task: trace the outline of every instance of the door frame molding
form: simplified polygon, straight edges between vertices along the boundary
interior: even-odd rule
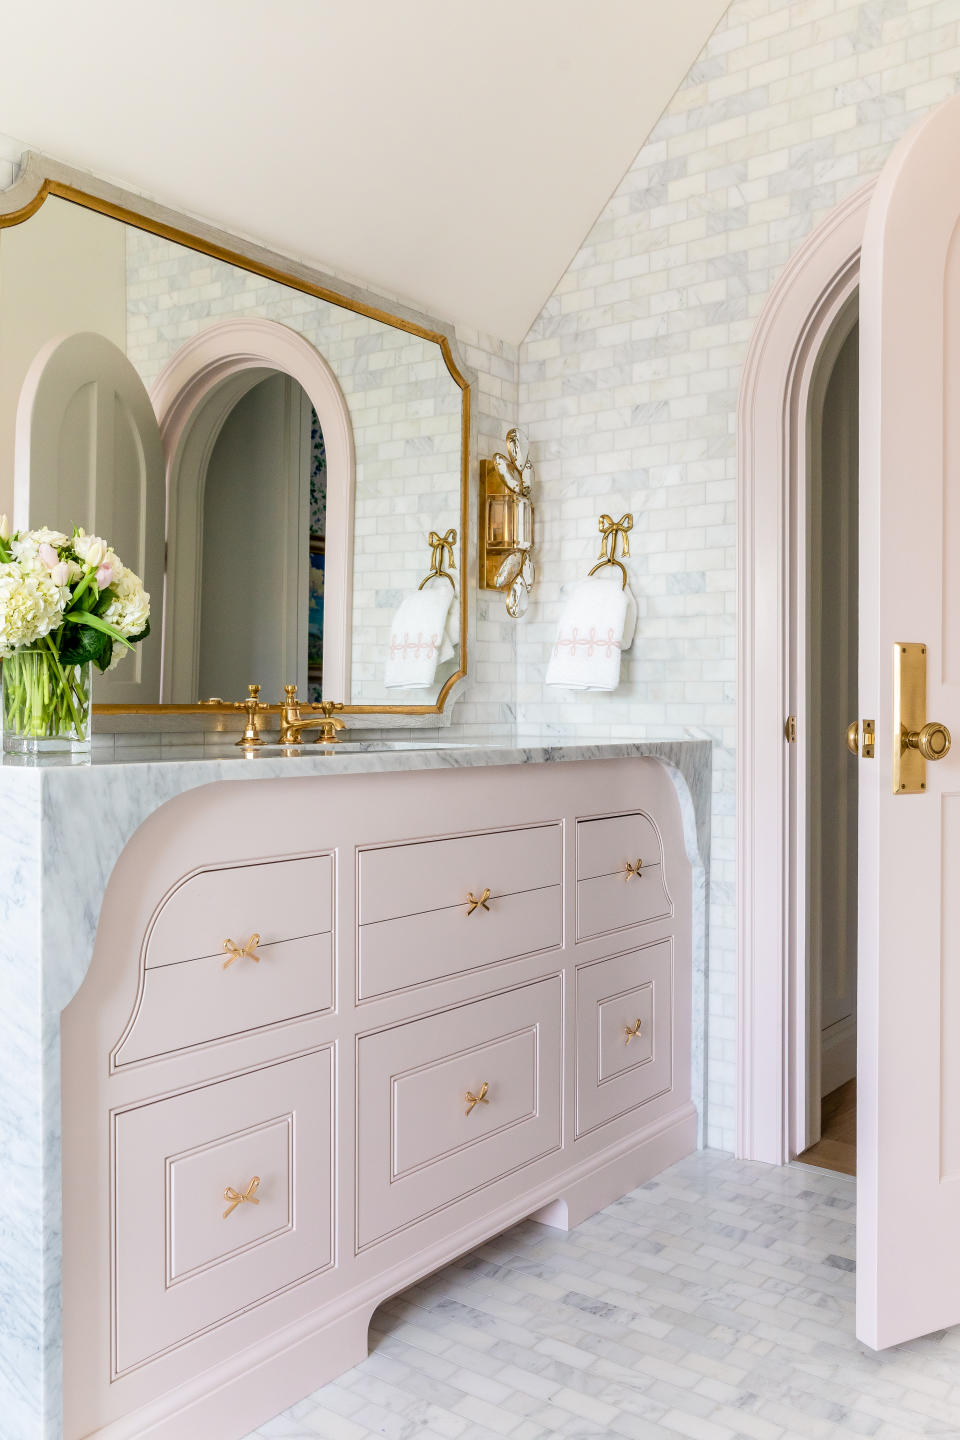
[[[806,1115],[807,1012],[802,848],[796,842],[806,784],[801,747],[787,743],[783,726],[789,713],[797,714],[804,699],[804,624],[796,591],[809,459],[807,411],[824,342],[858,286],[860,251],[874,180],[840,203],[792,255],[771,292],[755,326],[744,366],[738,400],[738,763],[737,775],[738,905],[737,1156],[780,1165],[789,1161],[800,1118]]]

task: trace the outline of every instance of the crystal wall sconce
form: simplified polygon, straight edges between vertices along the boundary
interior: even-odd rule
[[[520,618],[526,611],[535,576],[532,554],[534,539],[534,509],[531,497],[534,469],[528,457],[529,442],[520,428],[512,428],[506,436],[507,454],[496,453],[491,460],[480,460],[479,547],[479,588],[506,590],[506,610],[512,618]]]

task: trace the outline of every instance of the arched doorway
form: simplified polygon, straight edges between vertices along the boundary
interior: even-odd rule
[[[841,204],[802,245],[781,276],[757,322],[743,372],[738,415],[739,629],[738,838],[738,1156],[781,1165],[805,1147],[811,1105],[806,871],[807,778],[803,747],[791,742],[790,722],[808,707],[806,586],[808,480],[814,460],[810,417],[817,409],[837,351],[855,321],[860,251],[872,188],[870,183]]]

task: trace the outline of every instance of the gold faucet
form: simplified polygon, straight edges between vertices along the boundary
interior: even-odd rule
[[[281,710],[280,745],[297,745],[302,743],[302,730],[318,728],[320,732],[314,744],[337,744],[337,731],[345,728],[345,722],[332,713],[343,709],[342,703],[326,702],[311,705],[307,708],[321,712],[316,715],[305,716],[297,699],[297,685],[285,685],[286,698]]]
[[[265,744],[257,729],[257,713],[270,707],[259,700],[260,684],[249,684],[248,689],[248,700],[232,703],[234,709],[246,711],[246,723],[241,737],[236,743],[236,747],[250,748],[259,747]],[[223,702],[212,699],[201,703],[213,704]]]

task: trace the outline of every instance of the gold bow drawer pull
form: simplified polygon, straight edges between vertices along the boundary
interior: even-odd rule
[[[471,890],[467,892],[466,902],[468,907],[466,912],[468,916],[473,914],[479,907],[488,912],[490,908],[488,902],[491,897],[491,891],[489,887],[485,887],[480,897],[476,897]]]
[[[258,964],[261,958],[257,952],[261,937],[258,933],[252,933],[243,946],[239,946],[231,939],[226,939],[223,943],[223,949],[226,953],[228,958],[223,962],[222,969],[227,969],[236,961],[243,958],[249,958]]]
[[[478,1104],[489,1104],[488,1093],[488,1084],[485,1080],[476,1094],[469,1090],[467,1090],[464,1097],[467,1104],[465,1113],[468,1117]]]
[[[632,1039],[641,1036],[642,1020],[637,1018],[633,1026],[625,1027],[625,1039],[624,1044],[628,1046]]]
[[[253,1176],[245,1191],[239,1191],[228,1185],[224,1191],[224,1198],[229,1202],[227,1208],[223,1213],[223,1219],[228,1218],[238,1206],[244,1203],[259,1205],[259,1200],[255,1194],[260,1184],[260,1176]]]
[[[628,883],[631,878],[637,877],[640,878],[642,874],[643,861],[639,857],[633,865],[627,860],[625,868],[625,879]]]

